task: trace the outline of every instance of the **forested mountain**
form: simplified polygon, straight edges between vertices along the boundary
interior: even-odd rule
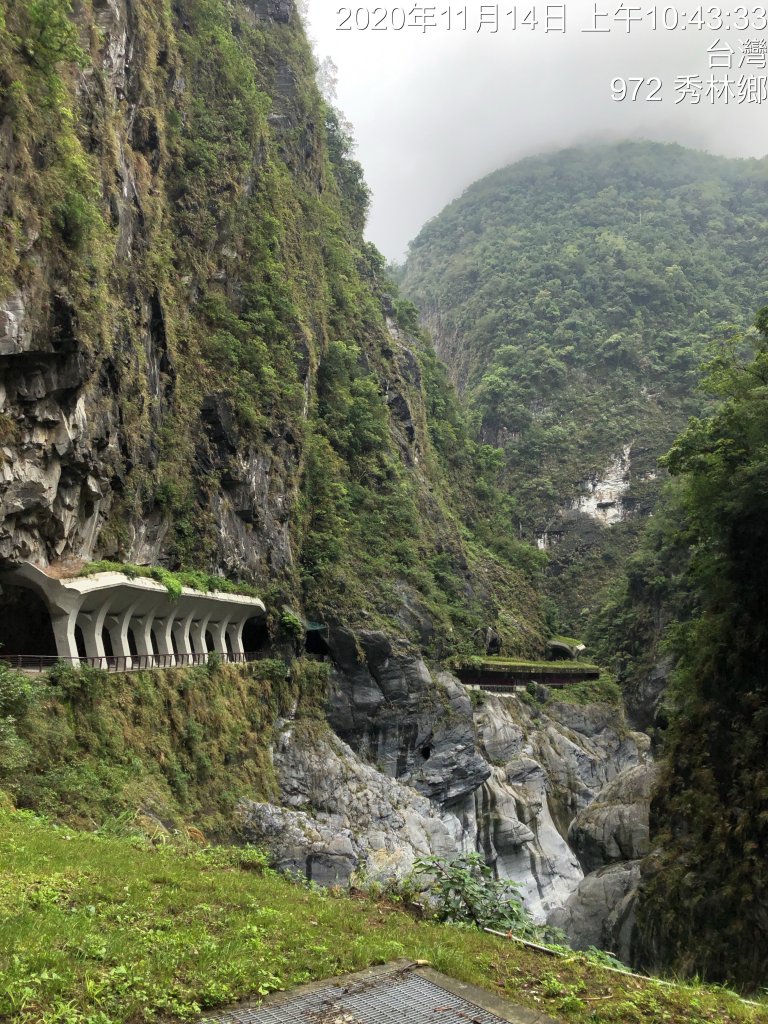
[[[596,606],[597,584],[611,577],[634,544],[638,526],[632,515],[651,511],[658,489],[656,461],[704,400],[696,391],[699,364],[708,346],[749,322],[751,313],[768,295],[768,255],[763,244],[768,218],[768,161],[723,159],[672,145],[624,143],[533,157],[483,178],[425,226],[413,242],[403,274],[404,290],[419,306],[476,419],[477,435],[505,451],[507,487],[522,535],[551,549],[550,587],[559,604],[563,627],[582,629]]]
[[[386,623],[436,650],[469,645],[477,627],[501,629],[511,649],[534,651],[542,638],[530,551],[490,548],[508,530],[469,531],[462,525],[482,498],[487,513],[495,470],[470,438],[445,373],[390,291],[380,255],[361,238],[369,194],[336,113],[322,101],[314,80],[315,66],[298,14],[288,0],[191,0],[172,7],[157,0],[71,9],[66,0],[27,4],[0,3],[0,357],[4,391],[0,420],[4,475],[0,492],[0,558],[48,563],[107,559],[213,573],[258,586],[278,619],[282,601],[315,617]]]

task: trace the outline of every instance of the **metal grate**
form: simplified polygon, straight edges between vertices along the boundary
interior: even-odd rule
[[[506,1024],[506,1020],[455,994],[410,970],[402,970],[396,973],[380,974],[363,981],[349,982],[339,979],[324,986],[290,996],[281,996],[276,1004],[269,1001],[258,1006],[233,1010],[206,1019],[205,1024],[407,1024]]]

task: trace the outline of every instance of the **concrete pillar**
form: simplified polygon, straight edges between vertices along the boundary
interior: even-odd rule
[[[100,608],[88,613],[80,613],[77,620],[82,632],[85,644],[86,656],[91,659],[94,666],[104,669],[108,668],[102,634],[105,618],[109,608],[109,600]]]
[[[205,636],[208,624],[212,614],[201,614],[200,618],[192,621],[190,633],[194,654],[207,656],[208,651]]]
[[[148,612],[142,615],[134,617],[130,623],[135,638],[137,654],[142,660],[139,664],[143,667],[154,667],[154,653],[152,638],[152,628],[154,620],[154,612]]]
[[[209,629],[213,638],[214,650],[220,654],[226,659],[228,655],[228,650],[226,644],[226,637],[228,625],[231,615],[225,614],[216,622],[209,623]]]
[[[244,626],[246,619],[242,618],[227,625],[227,634],[229,635],[232,651],[234,657],[241,656],[245,653],[243,648],[242,635]]]
[[[79,668],[79,654],[75,634],[75,627],[77,623],[77,610],[58,614],[52,613],[51,620],[57,651],[58,657],[65,660],[71,660]]]
[[[128,631],[131,626],[132,614],[135,607],[135,602],[126,609],[107,616],[105,620],[110,637],[114,656],[125,660],[118,664],[120,669],[127,670],[133,668],[132,657],[128,640]]]
[[[182,617],[174,619],[172,626],[174,636],[179,656],[178,663],[183,665],[189,664],[191,659],[188,657],[192,652],[190,637],[190,628],[195,612],[194,608],[188,612]]]
[[[172,641],[173,629],[176,613],[175,609],[167,615],[161,618],[155,618],[153,622],[157,647],[157,654],[163,656],[162,665],[167,665],[171,666],[176,664],[176,659]]]

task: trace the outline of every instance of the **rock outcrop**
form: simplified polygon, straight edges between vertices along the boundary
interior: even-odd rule
[[[613,951],[622,960],[631,961],[635,899],[640,877],[640,862],[649,852],[649,813],[651,796],[656,776],[655,767],[646,760],[622,771],[571,823],[568,833],[569,843],[578,856],[585,876],[563,906],[550,914],[549,923],[564,930],[574,948],[586,948],[592,945]]]
[[[626,729],[615,709],[597,705],[577,706],[553,700],[540,704],[529,698],[471,693],[447,672],[433,674],[414,652],[376,632],[353,632],[338,627],[330,631],[329,645],[334,661],[327,707],[328,723],[283,720],[274,748],[274,763],[281,793],[280,806],[243,802],[239,810],[245,836],[255,844],[268,847],[279,867],[304,872],[316,881],[345,883],[357,876],[384,880],[408,874],[418,856],[480,851],[499,877],[519,882],[528,912],[540,923],[567,905],[585,877],[568,828],[604,800],[617,800],[646,758],[647,739]],[[599,892],[592,898],[594,917],[607,918],[613,913],[615,883],[599,906]]]
[[[576,816],[569,829],[569,841],[577,854],[585,872],[590,872],[613,862],[639,860],[649,852],[649,808],[655,773],[653,767],[643,763],[622,772],[601,792],[596,800]]]

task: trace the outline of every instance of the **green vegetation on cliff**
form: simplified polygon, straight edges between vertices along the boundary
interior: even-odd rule
[[[675,508],[679,522],[666,546],[687,546],[690,561],[672,596],[688,588],[687,615],[670,626],[667,640],[678,665],[668,702],[671,722],[665,740],[665,769],[652,808],[651,824],[654,847],[645,867],[639,914],[643,958],[648,965],[661,963],[716,980],[729,979],[750,988],[764,980],[768,942],[765,925],[768,902],[764,852],[768,846],[768,779],[764,760],[768,735],[768,630],[765,613],[768,589],[768,306],[759,312],[755,359],[746,362],[738,345],[725,350],[709,366],[706,384],[721,405],[708,419],[693,419],[663,461],[679,482]]]
[[[313,618],[367,619],[408,634],[435,652],[472,649],[474,630],[493,625],[511,650],[530,655],[540,650],[545,631],[535,584],[539,564],[534,551],[514,540],[493,454],[473,442],[453,393],[407,303],[391,297],[382,258],[362,237],[369,193],[340,120],[317,93],[313,60],[299,17],[290,4],[217,0],[143,0],[126,8],[53,0],[22,5],[0,0],[0,149],[10,170],[8,191],[0,194],[4,235],[0,263],[0,298],[14,299],[33,335],[22,344],[72,365],[68,386],[85,405],[85,423],[68,477],[82,482],[79,517],[95,524],[52,545],[41,528],[41,556],[157,563],[170,570],[221,573],[304,609]],[[27,444],[28,413],[20,404],[7,425],[20,453]]]
[[[768,295],[768,266],[763,240],[768,214],[767,161],[729,160],[668,145],[626,143],[567,151],[524,160],[479,181],[425,226],[412,244],[403,275],[403,290],[420,306],[441,354],[464,391],[480,437],[504,449],[506,486],[525,537],[548,530],[565,536],[551,551],[550,589],[559,604],[564,627],[579,632],[587,625],[580,611],[599,607],[599,585],[617,574],[640,529],[632,520],[610,528],[562,514],[628,447],[628,464],[616,467],[619,480],[628,470],[630,486],[622,501],[624,511],[648,514],[658,497],[657,460],[703,402],[694,391],[706,346],[730,324],[746,326],[750,310]]]
[[[0,788],[11,795],[16,804],[89,829],[124,814],[144,821],[148,829],[164,832],[163,822],[182,828],[189,825],[231,841],[235,827],[234,807],[240,798],[275,800],[279,794],[271,757],[275,719],[292,711],[298,719],[316,721],[322,717],[328,667],[318,662],[266,660],[242,665],[218,664],[213,657],[209,666],[115,674],[87,668],[77,670],[61,665],[45,676],[27,678],[0,665]]]

